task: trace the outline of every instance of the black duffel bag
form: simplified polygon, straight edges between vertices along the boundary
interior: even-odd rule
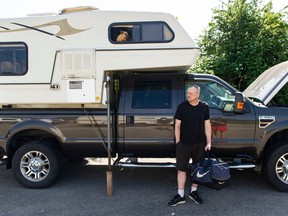
[[[193,183],[205,186],[214,189],[219,190],[226,187],[231,184],[230,183],[230,170],[228,164],[219,160],[212,152],[208,151],[207,152],[207,158],[199,162],[195,165],[192,166],[192,173],[191,171],[192,183]],[[213,155],[213,158],[209,157]]]

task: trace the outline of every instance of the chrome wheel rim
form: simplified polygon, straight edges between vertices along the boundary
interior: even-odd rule
[[[35,182],[39,182],[46,178],[48,175],[50,171],[50,163],[46,155],[38,151],[30,151],[23,156],[20,163],[20,169],[22,174],[27,180]]]
[[[275,166],[276,172],[276,173],[279,179],[286,184],[288,184],[288,153],[287,153],[283,155],[278,159],[278,161],[276,163],[276,168]]]

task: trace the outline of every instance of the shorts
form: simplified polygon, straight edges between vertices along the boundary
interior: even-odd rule
[[[186,172],[188,171],[189,163],[190,158],[192,158],[192,164],[195,164],[199,162],[205,158],[206,154],[205,148],[205,144],[194,144],[193,146],[189,146],[185,145],[180,142],[177,144],[176,145],[176,169],[180,171]]]

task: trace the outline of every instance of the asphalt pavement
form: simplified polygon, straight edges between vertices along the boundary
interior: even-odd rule
[[[202,205],[198,205],[188,199],[185,204],[174,207],[170,207],[166,204],[177,192],[176,172],[175,168],[131,168],[113,167],[113,196],[107,197],[106,180],[106,176],[107,166],[80,161],[82,162],[70,162],[66,164],[59,179],[54,185],[47,189],[28,189],[21,186],[14,178],[12,172],[4,167],[0,167],[0,216],[24,216],[28,215],[79,216],[95,215],[104,216],[131,216],[140,216],[145,215],[154,216],[180,216],[189,215],[221,216],[225,215],[230,216],[253,216],[272,216],[287,215],[288,209],[288,193],[280,192],[271,187],[262,176],[251,170],[239,171],[241,170],[231,170],[232,178],[231,186],[222,190],[218,191],[199,186],[198,192],[204,201]],[[190,187],[187,183],[186,195]]]

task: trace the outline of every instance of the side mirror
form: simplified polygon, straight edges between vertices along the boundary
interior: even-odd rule
[[[234,106],[234,112],[237,113],[244,113],[245,103],[244,97],[242,93],[240,92],[236,92]]]

